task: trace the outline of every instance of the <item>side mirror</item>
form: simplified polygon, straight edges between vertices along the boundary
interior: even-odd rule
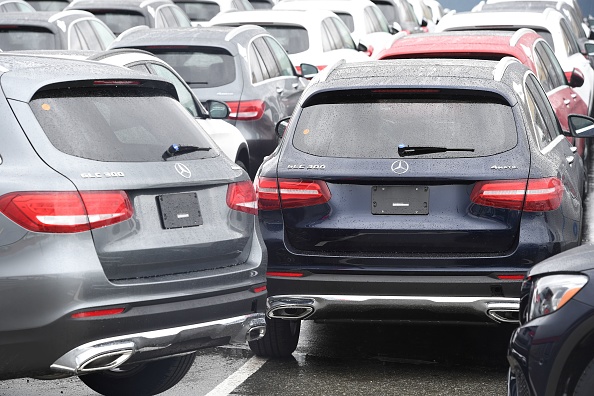
[[[218,101],[213,100],[209,100],[204,104],[208,112],[209,112],[210,118],[215,119],[225,119],[229,117],[230,113],[230,109],[226,103]]]
[[[397,22],[393,22],[392,27],[393,29],[396,33],[402,31],[403,29],[401,25]]]
[[[301,76],[307,79],[311,79],[315,75],[319,73],[319,69],[315,66],[311,64],[306,63],[302,63],[301,65],[300,63]]]
[[[584,83],[585,79],[583,73],[578,69],[574,68],[571,72],[565,72],[566,77],[568,81],[568,85],[575,88],[577,87],[581,87]]]
[[[587,53],[590,57],[594,56],[594,43],[586,42],[584,45]],[[594,31],[591,32],[594,34]]]
[[[371,56],[373,52],[373,46],[369,45],[366,45],[360,42],[359,43],[357,46],[357,51],[363,52],[367,54],[365,55]]]
[[[428,23],[427,18],[426,20],[423,16],[421,23],[422,28],[423,27],[427,27],[428,25]]]
[[[590,138],[594,137],[594,119],[583,115],[571,114],[568,117],[568,123],[570,130],[571,136],[575,137],[586,138]]]
[[[276,125],[275,130],[277,136],[279,140],[282,139],[283,136],[288,126],[290,121],[290,117],[286,117],[278,121]]]

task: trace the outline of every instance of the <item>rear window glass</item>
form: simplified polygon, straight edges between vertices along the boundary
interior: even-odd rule
[[[79,88],[44,91],[36,95],[30,103],[31,108],[41,126],[54,147],[67,154],[78,157],[105,162],[163,162],[162,154],[173,144],[188,145],[200,147],[211,147],[211,143],[189,113],[174,99],[157,90],[131,87],[124,88]],[[197,151],[175,157],[183,160],[205,158],[217,156],[218,152],[214,149],[209,151]]]
[[[489,99],[484,96],[465,96],[437,95],[423,98],[421,93],[409,96],[369,93],[335,92],[330,95],[322,93],[318,102],[304,108],[297,123],[292,144],[299,150],[316,156],[354,158],[398,158],[398,145],[403,144],[413,147],[425,146],[464,149],[474,149],[474,151],[454,151],[420,155],[419,158],[453,158],[489,156],[512,149],[517,143],[517,132],[511,107],[498,98]]]
[[[3,51],[18,50],[46,50],[59,49],[56,45],[56,37],[52,32],[46,29],[16,28],[8,28],[0,27],[0,47]]]
[[[65,7],[69,5],[69,1],[47,1],[29,0],[28,3],[33,6],[36,10],[41,11],[62,11]]]
[[[288,54],[293,54],[305,51],[309,49],[309,38],[307,30],[305,28],[298,26],[263,25],[258,24],[264,27],[283,47]]]
[[[345,24],[348,28],[350,32],[353,32],[355,28],[353,16],[349,13],[335,12],[336,15],[340,17],[340,18]]]
[[[220,12],[220,8],[217,3],[205,2],[204,3],[198,2],[176,2],[176,5],[183,9],[188,16],[192,21],[208,21]]]
[[[376,1],[374,2],[384,15],[389,22],[398,22],[399,20],[399,16],[398,18],[396,7],[392,4],[388,2],[384,2]]]
[[[272,9],[273,5],[267,0],[250,0],[250,2],[253,8],[256,9]]]
[[[143,14],[132,11],[121,11],[91,10],[93,14],[108,26],[116,36],[120,34],[124,31],[133,27],[144,25],[150,26]]]
[[[149,47],[143,48],[153,53],[158,57],[173,67],[181,76],[188,85],[198,88],[203,87],[205,88],[222,86],[233,82],[236,78],[236,71],[234,58],[230,53],[223,49],[215,47],[192,47],[188,49],[162,49]]]

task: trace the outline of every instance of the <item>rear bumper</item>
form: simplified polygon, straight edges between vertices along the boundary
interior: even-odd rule
[[[171,348],[177,345],[181,345],[199,340],[227,340],[231,343],[243,343],[264,337],[266,326],[264,314],[260,313],[245,315],[208,322],[158,330],[125,335],[97,340],[79,346],[66,353],[50,366],[53,371],[76,375],[96,371],[115,368],[126,362],[143,360],[144,355],[153,356],[157,355],[166,356],[184,353]]]
[[[267,315],[271,318],[291,320],[380,320],[402,322],[458,322],[513,323],[517,322],[519,307],[519,298],[471,297],[402,296],[336,295],[281,295],[268,298]]]

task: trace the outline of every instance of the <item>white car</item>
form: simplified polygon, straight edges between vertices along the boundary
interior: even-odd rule
[[[368,0],[306,0],[302,1],[282,1],[276,5],[273,9],[278,10],[328,10],[333,12],[340,17],[348,28],[356,44],[360,43],[370,48],[370,54],[373,49],[382,49],[386,47],[388,42],[392,42],[392,34],[396,32],[389,24],[380,9],[372,2]]]
[[[594,114],[593,104],[594,100],[594,70],[591,66],[589,61],[580,51],[579,44],[565,17],[555,9],[548,8],[543,12],[470,12],[449,14],[443,17],[437,27],[437,31],[490,30],[496,30],[515,31],[521,28],[531,28],[541,35],[554,50],[556,56],[566,74],[578,69],[584,75],[585,83],[580,87],[574,88],[587,104],[590,114]]]
[[[36,10],[24,0],[5,0],[0,2],[0,12],[35,12]]]
[[[250,11],[219,14],[210,21],[210,25],[240,26],[248,24],[262,26],[280,43],[299,72],[301,64],[306,63],[314,65],[320,70],[332,64],[341,59],[348,61],[362,61],[369,60],[367,53],[359,51],[346,26],[340,18],[331,11],[321,10],[317,11],[311,10],[300,11],[296,10],[256,10]]]
[[[426,27],[428,32],[434,32],[436,24],[433,20],[433,16],[432,9],[426,4],[425,4],[424,0],[408,0],[413,7],[415,13],[418,19],[419,23],[422,26]]]
[[[210,20],[217,14],[236,11],[253,10],[254,8],[249,0],[173,0],[178,6],[184,10],[191,20],[193,26],[198,26]]]
[[[433,23],[437,24],[446,13],[440,2],[436,0],[423,0],[425,4],[429,7],[432,13],[432,17]]]

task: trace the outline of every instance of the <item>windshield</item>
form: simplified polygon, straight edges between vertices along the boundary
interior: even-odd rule
[[[130,28],[142,25],[146,25],[150,27],[150,25],[142,14],[136,12],[116,11],[92,10],[93,14],[108,26],[116,36],[120,34],[124,31]]]
[[[51,31],[42,28],[20,27],[16,26],[8,28],[4,27],[0,28],[0,47],[3,51],[18,50],[48,50],[59,49],[56,45],[56,37]]]
[[[422,98],[423,93],[402,98],[365,91],[367,94],[343,92],[321,95],[320,102],[304,108],[299,118],[293,138],[293,144],[297,149],[316,156],[354,158],[398,158],[398,145],[403,144],[409,146],[431,146],[475,149],[473,151],[452,151],[422,155],[423,158],[453,158],[489,156],[509,150],[517,144],[517,134],[511,107],[498,100],[481,97],[457,97],[453,95],[444,95]]]
[[[161,91],[130,87],[114,88],[77,88],[43,91],[34,97],[29,105],[50,141],[59,150],[70,155],[93,160],[109,162],[156,162],[163,161],[162,154],[173,144],[202,147],[212,147],[211,142],[189,113],[174,99]],[[197,159],[217,156],[216,150],[194,152],[183,155],[184,159]]]

